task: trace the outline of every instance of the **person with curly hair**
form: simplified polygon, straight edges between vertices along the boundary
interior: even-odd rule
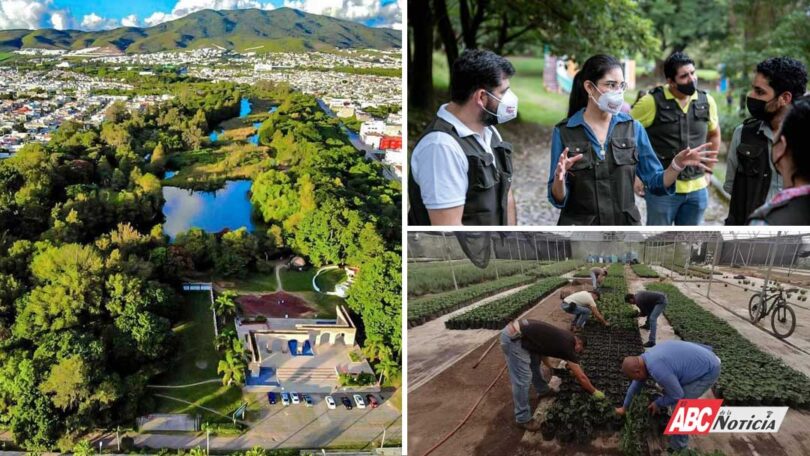
[[[777,57],[767,59],[759,63],[746,102],[747,108],[751,116],[735,129],[728,151],[726,177],[724,188],[731,196],[726,225],[745,225],[753,211],[771,199],[784,188],[784,174],[780,175],[770,159],[775,141],[775,135],[792,102],[804,94],[808,81],[807,69],[800,61],[787,57]]]
[[[755,210],[749,218],[749,225],[810,225],[810,134],[810,96],[805,96],[796,100],[790,105],[778,131],[774,136],[772,151],[768,159],[784,181],[784,189],[778,193],[767,203]]]

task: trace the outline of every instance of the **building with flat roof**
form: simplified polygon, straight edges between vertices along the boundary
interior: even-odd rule
[[[355,363],[350,357],[350,353],[360,350],[356,340],[357,329],[344,306],[336,306],[336,319],[304,318],[272,318],[247,320],[240,317],[236,319],[237,334],[247,347],[250,355],[245,388],[252,391],[292,391],[302,393],[328,393],[341,390],[339,379],[341,374],[355,375],[362,373],[374,374],[371,366],[363,359]],[[350,387],[351,390],[379,391],[379,386],[373,385],[365,387]]]

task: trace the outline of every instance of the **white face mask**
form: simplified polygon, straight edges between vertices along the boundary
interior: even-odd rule
[[[484,111],[492,115],[497,117],[497,123],[501,124],[509,121],[517,117],[518,109],[518,97],[509,88],[506,93],[500,98],[485,90],[488,95],[499,101],[499,105],[497,109],[497,113],[494,113],[488,110],[484,107]]]
[[[620,112],[622,105],[623,107],[624,100],[623,96],[624,92],[610,92],[602,93],[594,84],[594,88],[600,93],[599,101],[592,97],[594,96],[589,95],[597,104],[600,110],[614,115]]]

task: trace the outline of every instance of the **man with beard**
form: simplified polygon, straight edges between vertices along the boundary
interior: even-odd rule
[[[716,102],[706,91],[699,89],[694,61],[682,52],[675,52],[664,61],[664,74],[668,84],[654,88],[636,104],[630,114],[645,127],[651,144],[664,168],[670,166],[675,155],[683,149],[696,147],[704,143],[710,143],[710,150],[720,150],[721,134]],[[700,225],[709,202],[708,184],[711,171],[695,166],[687,166],[679,172],[674,195],[655,195],[648,191],[643,192],[640,180],[636,180],[636,192],[643,193],[647,204],[647,225]]]
[[[746,105],[751,116],[735,129],[728,151],[726,179],[723,188],[731,194],[726,225],[745,225],[749,216],[756,209],[774,197],[784,186],[783,179],[776,171],[771,161],[771,157],[774,135],[793,101],[801,96],[805,92],[808,79],[806,68],[800,61],[786,57],[768,58],[757,65],[751,89],[747,96]]]
[[[515,73],[514,67],[508,60],[489,51],[479,50],[466,50],[455,62],[452,69],[450,85],[451,101],[441,106],[435,117],[419,138],[410,158],[409,177],[409,225],[516,225],[516,208],[511,189],[512,173],[511,144],[504,142],[494,126],[517,117],[517,98],[510,88],[510,79]]]

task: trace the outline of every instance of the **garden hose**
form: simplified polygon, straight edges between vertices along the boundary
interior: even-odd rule
[[[474,364],[471,369],[473,369],[477,368],[477,367],[483,359],[489,352],[489,351],[500,341],[496,338],[493,342],[488,348]]]
[[[494,386],[507,369],[507,365],[505,364],[498,374],[472,407],[462,421],[451,431],[432,447],[421,456],[428,456],[439,447],[443,444],[459,430],[468,420],[487,394]],[[492,346],[494,346],[493,342]]]

